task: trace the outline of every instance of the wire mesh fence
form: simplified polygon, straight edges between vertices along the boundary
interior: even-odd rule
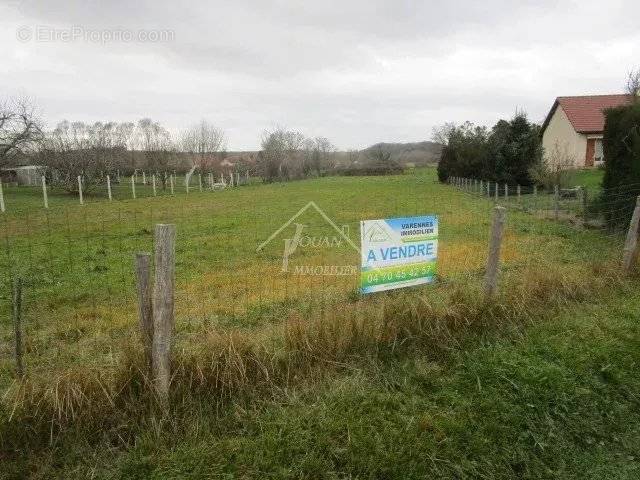
[[[331,317],[347,310],[358,313],[361,307],[397,293],[392,292],[370,295],[360,294],[360,221],[370,219],[436,215],[439,221],[437,280],[435,285],[414,288],[428,297],[430,291],[481,281],[485,271],[490,226],[495,201],[509,208],[502,249],[503,284],[508,285],[509,275],[524,275],[547,269],[587,268],[596,261],[608,262],[620,257],[623,239],[619,232],[583,227],[604,215],[623,215],[620,205],[614,204],[595,213],[584,204],[582,193],[543,192],[527,187],[493,185],[473,180],[453,181],[457,189],[436,182],[432,175],[416,174],[398,176],[333,178],[277,185],[257,185],[249,182],[242,188],[168,195],[108,202],[88,202],[83,205],[51,205],[49,209],[31,207],[7,212],[0,219],[2,248],[0,290],[0,314],[10,319],[12,281],[19,276],[24,284],[25,367],[34,374],[87,365],[105,369],[116,364],[119,343],[137,333],[134,253],[154,250],[154,225],[164,223],[176,224],[176,345],[181,349],[197,343],[204,331],[241,329],[259,331],[277,328],[288,318]],[[12,335],[9,322],[3,323],[4,371],[12,370],[10,348]]]

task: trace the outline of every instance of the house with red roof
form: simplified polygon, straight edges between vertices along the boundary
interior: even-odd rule
[[[630,95],[622,94],[618,95],[598,95],[557,97],[542,126],[542,138],[546,161],[559,167],[572,168],[587,168],[597,166],[604,161],[602,142],[605,120],[603,112],[607,109],[630,104],[634,98]]]

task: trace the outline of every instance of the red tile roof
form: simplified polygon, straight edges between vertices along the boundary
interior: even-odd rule
[[[632,100],[632,95],[618,94],[616,95],[571,96],[557,98],[543,125],[543,130],[545,129],[557,107],[560,105],[577,133],[603,133],[605,121],[603,111],[609,108],[630,104]]]

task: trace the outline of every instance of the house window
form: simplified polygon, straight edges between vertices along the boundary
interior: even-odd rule
[[[594,161],[595,162],[603,162],[604,160],[602,139],[595,139]]]

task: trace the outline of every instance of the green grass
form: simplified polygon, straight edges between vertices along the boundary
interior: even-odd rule
[[[637,448],[640,437],[640,378],[637,367],[640,357],[640,298],[631,290],[607,296],[597,303],[570,304],[553,316],[542,318],[523,330],[510,330],[483,337],[437,361],[421,349],[380,360],[362,358],[334,374],[303,386],[279,391],[269,398],[257,396],[237,400],[219,412],[204,401],[192,401],[169,426],[151,422],[142,425],[128,447],[112,448],[105,439],[74,441],[74,436],[35,457],[26,456],[7,465],[7,477],[31,471],[35,478],[292,478],[582,478],[637,478],[640,473]]]
[[[577,170],[575,174],[574,184],[577,185],[586,187],[589,191],[593,192],[597,192],[601,189],[601,185],[604,174],[604,170],[596,168],[592,169],[587,169]]]
[[[281,184],[248,186],[230,190],[74,205],[74,198],[52,196],[50,211],[43,211],[32,191],[12,191],[13,202],[24,196],[22,209],[10,209],[0,221],[1,270],[25,277],[26,380],[16,383],[10,353],[13,334],[9,321],[0,325],[4,354],[0,360],[0,453],[6,466],[0,475],[12,478],[392,478],[634,478],[638,474],[634,447],[639,439],[639,407],[637,278],[622,279],[617,264],[621,250],[621,237],[541,218],[510,207],[503,243],[500,293],[487,302],[481,292],[493,202],[435,182],[433,168],[401,176],[324,178]],[[364,297],[356,295],[357,276],[334,278],[298,277],[280,272],[284,242],[294,232],[292,225],[261,253],[256,246],[312,199],[358,244],[359,220],[435,213],[441,218],[437,285]],[[154,223],[177,223],[177,289],[173,393],[170,419],[158,412],[144,387],[145,375],[137,334],[132,258],[137,250],[151,250]],[[345,244],[333,249],[300,248],[291,259],[293,265],[358,265],[358,253]],[[335,231],[310,210],[299,218],[313,236],[334,235]],[[9,318],[9,275],[0,277],[0,312]]]

